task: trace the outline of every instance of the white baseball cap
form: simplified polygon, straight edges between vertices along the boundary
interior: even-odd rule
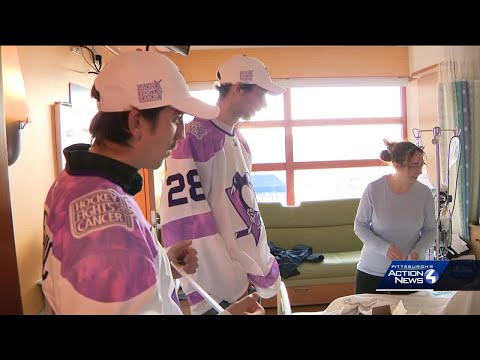
[[[156,108],[166,106],[170,106],[182,112],[205,119],[212,119],[218,116],[219,110],[217,106],[212,106],[192,97],[189,91],[185,80],[176,64],[167,57],[159,53],[146,51],[132,51],[119,55],[111,60],[95,79],[94,85],[100,95],[100,99],[97,103],[98,110],[105,112],[116,112],[129,111],[135,108],[140,110]]]
[[[229,59],[218,68],[217,75],[218,81],[215,82],[216,85],[241,83],[254,84],[266,90],[269,94],[276,95],[282,94],[286,89],[277,85],[272,82],[270,75],[265,65],[259,60],[255,58],[242,55],[236,55]]]

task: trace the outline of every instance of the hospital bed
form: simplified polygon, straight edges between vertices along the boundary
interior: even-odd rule
[[[363,294],[351,295],[338,298],[331,302],[325,310],[317,312],[293,312],[292,315],[357,315],[361,314],[368,315],[372,315],[372,309],[385,306],[390,306],[390,312],[394,315],[480,315],[480,291],[420,291],[408,295],[382,294]]]
[[[380,307],[390,306],[390,311],[392,315],[480,315],[480,291],[421,291],[407,295],[383,294],[361,294],[345,296],[339,298],[332,301],[325,310],[312,312],[292,312],[287,290],[284,283],[282,281],[277,297],[277,315],[372,315],[372,309]]]

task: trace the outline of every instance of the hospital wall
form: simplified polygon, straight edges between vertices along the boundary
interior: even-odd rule
[[[17,277],[20,285],[21,305],[24,314],[36,314],[43,308],[43,301],[40,290],[37,284],[40,279],[42,260],[42,228],[43,205],[46,194],[56,175],[55,166],[56,145],[54,139],[54,133],[52,105],[57,101],[69,101],[68,86],[71,82],[90,88],[96,75],[87,73],[90,69],[82,57],[73,54],[68,46],[19,46],[19,55],[23,70],[32,122],[25,127],[21,154],[16,163],[5,170],[8,176],[13,224],[13,239],[3,239],[15,243],[18,274],[13,272],[8,276]],[[235,54],[245,54],[260,58],[267,64],[273,78],[350,77],[400,76],[406,77],[410,76],[409,63],[409,48],[402,46],[382,47],[378,46],[322,47],[283,47],[232,49],[193,51],[186,57],[175,54],[168,54],[179,66],[187,81],[213,81],[218,64]],[[419,85],[411,100],[407,96],[407,105],[413,107],[412,117],[425,121],[424,110],[428,113],[428,119],[435,120],[427,108],[437,100],[428,91],[425,97],[423,85]],[[98,48],[106,64],[114,55],[100,47]]]

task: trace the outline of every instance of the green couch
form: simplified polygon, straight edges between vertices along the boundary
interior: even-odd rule
[[[279,203],[260,203],[259,207],[266,229],[269,241],[279,248],[291,249],[297,245],[304,244],[312,247],[314,253],[320,253],[325,256],[323,262],[317,263],[303,262],[296,268],[301,274],[284,279],[290,298],[291,306],[321,304],[327,304],[339,297],[353,294],[356,266],[359,259],[362,243],[353,231],[353,225],[359,202],[359,199],[342,199],[340,200],[318,201],[301,202],[300,206],[283,206]],[[266,307],[275,306],[275,298],[263,300],[262,304]]]

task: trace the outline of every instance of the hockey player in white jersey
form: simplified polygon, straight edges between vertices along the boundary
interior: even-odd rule
[[[275,258],[270,254],[265,228],[258,207],[251,179],[252,157],[247,143],[235,125],[241,119],[248,120],[266,105],[265,93],[279,95],[285,90],[274,84],[264,64],[257,59],[245,56],[234,56],[218,68],[216,85],[220,95],[217,104],[221,111],[216,119],[208,120],[197,117],[186,126],[186,139],[180,142],[166,162],[166,172],[160,207],[161,228],[163,243],[167,248],[183,240],[193,240],[192,246],[197,250],[199,267],[193,277],[221,306],[227,306],[248,293],[253,286],[262,298],[269,298],[277,293],[280,283],[279,268]],[[187,282],[181,279],[180,283],[188,299],[192,314],[216,314],[209,303]]]
[[[133,51],[115,57],[96,78],[92,92],[97,101],[99,111],[89,126],[94,144],[75,144],[65,149],[66,167],[50,189],[45,203],[44,224],[44,250],[42,276],[42,288],[45,298],[47,314],[182,314],[172,274],[180,275],[170,267],[170,261],[180,262],[187,274],[195,272],[198,264],[196,252],[189,240],[180,242],[166,251],[161,247],[133,197],[142,187],[142,179],[138,172],[140,168],[157,169],[184,135],[183,112],[213,119],[218,113],[218,108],[199,101],[191,97],[184,79],[176,65],[165,56],[154,52],[137,52]],[[265,314],[263,309],[257,302],[258,293],[240,300],[227,309],[231,314]]]

